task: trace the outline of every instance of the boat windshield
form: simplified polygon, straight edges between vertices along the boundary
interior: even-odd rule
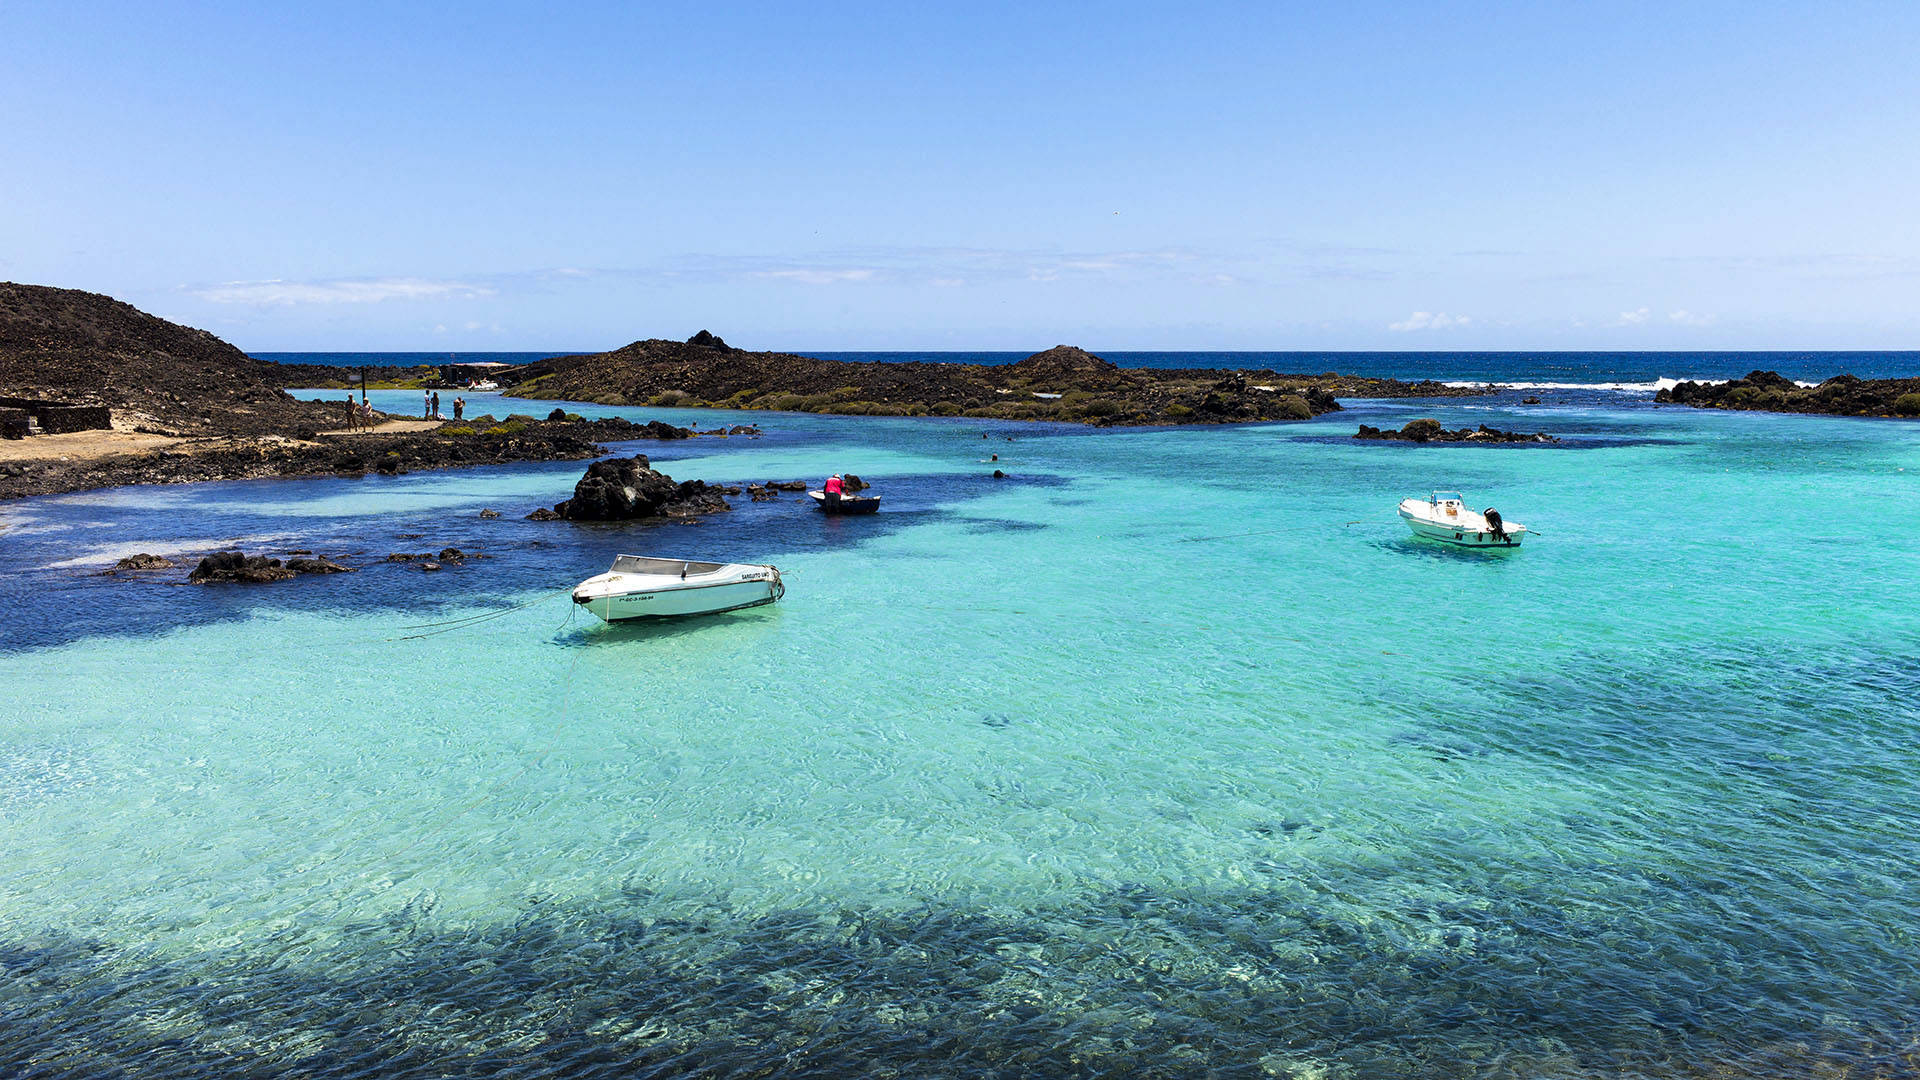
[[[1447,502],[1457,502],[1464,505],[1464,498],[1461,492],[1453,491],[1433,491],[1432,496],[1432,502],[1437,505]]]
[[[616,557],[610,572],[676,576],[711,573],[721,570],[727,564],[627,555],[623,554]]]

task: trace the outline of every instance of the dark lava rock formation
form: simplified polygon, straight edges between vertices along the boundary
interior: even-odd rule
[[[1482,425],[1477,428],[1446,429],[1435,419],[1423,418],[1411,421],[1398,430],[1377,428],[1362,424],[1353,438],[1367,440],[1392,440],[1422,443],[1435,442],[1458,443],[1559,443],[1559,438],[1543,433],[1523,433],[1502,431]]]
[[[1124,369],[1079,348],[1062,345],[1007,365],[924,362],[885,363],[825,360],[784,353],[752,352],[731,347],[703,333],[690,342],[646,339],[607,353],[551,358],[509,370],[500,376],[512,395],[532,398],[582,400],[609,405],[703,406],[864,415],[915,416],[973,416],[996,419],[1069,421],[1101,425],[1216,423],[1305,419],[1340,408],[1334,394],[1376,397],[1480,395],[1483,389],[1335,375],[1296,375],[1223,369]]]
[[[1849,374],[1834,376],[1813,387],[1803,387],[1773,371],[1754,371],[1740,379],[1714,385],[1685,381],[1656,393],[1655,402],[1688,405],[1692,407],[1851,416],[1920,417],[1920,378],[1865,380]]]
[[[666,517],[686,517],[731,509],[718,490],[697,479],[676,483],[671,477],[652,469],[645,454],[630,458],[601,460],[591,464],[575,487],[573,497],[554,506],[550,511],[538,510],[528,516],[533,520],[611,521]]]
[[[178,568],[178,564],[165,557],[146,553],[140,553],[120,559],[108,573],[131,571],[143,571]]]
[[[276,365],[256,360],[208,332],[174,324],[101,294],[7,282],[0,284],[0,397],[50,399],[112,408],[121,426],[172,434],[294,434],[336,426],[341,408],[299,401],[283,392],[273,376]]]
[[[280,559],[263,556],[248,556],[237,550],[220,552],[204,557],[189,576],[188,581],[194,584],[222,582],[235,583],[264,583],[289,579],[296,576],[296,571],[283,565]]]

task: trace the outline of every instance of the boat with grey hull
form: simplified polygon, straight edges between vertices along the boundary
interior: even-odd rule
[[[608,623],[633,619],[710,614],[772,604],[785,594],[779,569],[771,565],[719,563],[621,554],[617,556],[610,570],[580,583],[572,590],[573,601]]]

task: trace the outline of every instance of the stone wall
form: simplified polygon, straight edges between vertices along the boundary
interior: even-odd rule
[[[50,406],[38,411],[37,419],[44,432],[51,433],[60,433],[111,428],[111,410],[103,406]]]
[[[111,428],[111,410],[104,406],[81,406],[60,402],[26,398],[0,397],[0,410],[18,412],[32,417],[43,433],[60,433]]]

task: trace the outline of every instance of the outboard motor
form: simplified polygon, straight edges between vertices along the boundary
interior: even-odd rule
[[[1507,535],[1504,528],[1503,519],[1496,509],[1489,507],[1482,513],[1496,541],[1506,541]]]

